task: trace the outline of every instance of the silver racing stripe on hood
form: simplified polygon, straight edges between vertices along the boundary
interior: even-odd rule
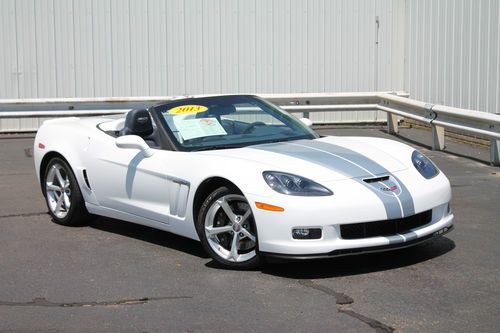
[[[402,215],[397,217],[411,216],[415,214],[414,202],[409,191],[403,183],[393,174],[378,163],[359,153],[349,149],[334,144],[312,140],[302,140],[295,143],[311,148],[323,150],[324,152],[346,158],[350,158],[352,162],[357,164],[370,172],[372,176],[383,175],[389,175],[395,179],[400,188],[400,192],[399,195],[392,193],[394,197],[398,200],[401,207]],[[366,185],[373,190],[373,187],[363,181],[363,184]],[[379,191],[375,192],[379,195]]]
[[[300,140],[298,141],[261,145],[250,147],[253,149],[259,149],[298,158],[327,168],[343,175],[347,178],[351,178],[368,189],[376,195],[384,205],[386,213],[388,219],[395,219],[415,214],[413,199],[408,190],[400,180],[385,168],[376,162],[357,152],[341,146],[315,140]],[[394,179],[400,187],[399,193],[389,192],[383,192],[380,188],[365,182],[362,178],[373,177],[377,177],[382,175],[387,175]],[[386,186],[384,183],[378,182],[382,187]]]

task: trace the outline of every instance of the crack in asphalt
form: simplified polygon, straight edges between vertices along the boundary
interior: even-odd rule
[[[320,285],[316,284],[311,280],[303,280],[299,281],[299,285],[300,284],[307,287],[315,289],[334,297],[336,301],[336,304],[340,305],[344,305],[351,304],[355,301],[352,298],[342,293],[337,292],[327,287]]]
[[[129,305],[133,305],[144,304],[153,301],[171,300],[182,299],[191,299],[191,296],[168,296],[164,297],[149,297],[133,299],[125,299],[114,301],[104,301],[82,302],[77,302],[63,303],[53,302],[49,301],[44,298],[35,298],[31,301],[27,302],[20,302],[0,301],[0,306],[28,306],[51,307],[83,307],[106,306]]]
[[[387,333],[394,332],[395,329],[380,322],[374,319],[367,317],[352,310],[347,308],[350,305],[354,303],[354,300],[349,296],[343,293],[337,292],[330,288],[322,285],[316,284],[311,280],[300,280],[299,283],[300,285],[320,291],[326,294],[335,298],[336,303],[338,312],[346,314],[368,325],[374,329],[378,333]]]
[[[377,333],[381,333],[394,332],[395,329],[380,322],[376,320],[362,315],[352,310],[339,308],[341,309],[338,309],[339,312],[344,313],[365,323],[369,325],[370,327],[374,328]]]
[[[32,213],[24,213],[14,214],[0,215],[0,219],[3,218],[20,217],[25,217],[38,216],[48,214],[48,212],[34,212]]]

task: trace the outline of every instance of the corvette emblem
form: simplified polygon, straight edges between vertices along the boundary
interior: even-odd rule
[[[392,176],[387,179],[371,184],[374,186],[380,191],[387,195],[392,196],[398,196],[402,193],[402,189],[399,183]]]
[[[383,191],[394,191],[398,189],[398,186],[396,185],[392,185],[394,186],[379,188]]]

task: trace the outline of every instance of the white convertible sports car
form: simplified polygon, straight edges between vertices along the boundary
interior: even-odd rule
[[[35,168],[51,215],[55,223],[70,225],[85,223],[94,214],[141,224],[198,240],[213,259],[226,267],[246,269],[258,266],[265,257],[304,259],[328,257],[401,248],[416,244],[452,230],[453,215],[450,210],[451,189],[448,179],[427,157],[409,146],[390,140],[366,137],[320,137],[301,121],[258,97],[245,95],[231,95],[173,100],[150,108],[129,111],[126,115],[84,118],[65,118],[45,121],[36,135],[34,151]]]

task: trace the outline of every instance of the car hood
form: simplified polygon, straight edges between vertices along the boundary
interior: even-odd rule
[[[396,149],[393,153],[394,145],[389,144],[393,141],[373,138],[351,137],[325,137],[320,139],[310,140],[301,140],[266,144],[256,145],[238,149],[232,149],[213,151],[212,154],[237,159],[242,163],[257,163],[262,170],[271,170],[292,173],[320,181],[333,181],[354,178],[364,178],[375,177],[392,173],[406,169],[407,165],[395,156],[402,149]]]

